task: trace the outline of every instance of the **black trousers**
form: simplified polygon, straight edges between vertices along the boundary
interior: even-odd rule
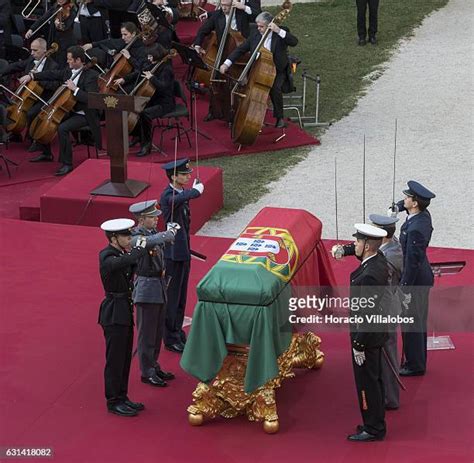
[[[145,108],[144,110],[140,115],[139,121],[137,125],[140,127],[140,131],[139,135],[143,144],[146,144],[151,142],[152,125],[153,119],[158,118],[162,116],[171,111],[167,111],[160,105],[156,105]],[[139,129],[136,128],[135,132]]]
[[[72,166],[72,144],[70,138],[70,132],[77,130],[88,125],[85,115],[81,115],[73,113],[71,113],[70,117],[66,119],[60,124],[58,128],[59,146],[60,151],[59,160],[63,165],[67,165]]]
[[[363,421],[364,429],[369,433],[378,436],[384,436],[386,432],[385,417],[385,398],[384,385],[382,379],[382,355],[381,348],[373,348],[365,350],[366,361],[359,367],[355,362],[352,355],[352,360],[355,380],[360,409]]]
[[[273,114],[276,119],[283,118],[283,98],[282,87],[284,82],[286,78],[286,72],[277,72],[276,77],[274,81],[273,85],[270,91],[270,96],[273,106]]]
[[[401,315],[414,318],[414,324],[410,324],[402,325],[403,354],[405,358],[404,367],[417,372],[425,372],[426,368],[427,354],[427,324],[430,287],[413,287],[411,292],[412,300],[407,311]]]
[[[105,21],[103,17],[90,17],[82,15],[78,18],[80,19],[81,39],[83,44],[88,43],[97,42],[108,38],[107,33],[107,29]]]
[[[132,354],[133,340],[133,326],[115,325],[103,326],[103,330],[106,344],[106,362],[104,371],[105,389],[105,395],[107,400],[107,404],[110,405],[128,400],[128,384]]]
[[[187,297],[187,289],[190,271],[190,260],[186,261],[174,261],[170,259],[166,259],[166,275],[171,278],[168,288],[168,299],[167,303],[166,316],[164,340],[165,345],[171,345],[180,342],[186,342],[186,335],[182,327],[183,323]]]
[[[366,11],[368,5],[369,13],[369,22],[368,33],[369,37],[374,37],[377,32],[377,18],[378,12],[379,0],[356,0],[357,6],[357,25],[358,35],[360,39],[365,39],[367,35],[366,18]]]

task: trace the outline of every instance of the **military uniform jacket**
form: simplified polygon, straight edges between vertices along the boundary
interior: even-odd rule
[[[366,317],[368,315],[381,315],[383,314],[380,302],[385,291],[388,281],[388,265],[386,259],[380,250],[376,255],[370,258],[360,265],[350,276],[350,291],[351,303],[364,298],[375,302],[373,307],[360,308],[358,311],[351,310],[351,316],[358,315],[364,318],[364,322],[360,324],[351,324],[351,339],[352,347],[357,350],[362,351],[368,348],[382,347],[387,339],[387,328],[384,324],[378,325],[374,323],[368,324]]]
[[[160,207],[163,213],[165,223],[171,222],[172,204],[174,205],[173,221],[179,224],[182,228],[176,233],[174,246],[167,246],[164,252],[165,258],[175,261],[185,261],[190,260],[191,256],[190,251],[190,226],[191,218],[189,204],[189,200],[199,197],[200,193],[193,188],[186,190],[179,191],[174,189],[170,184],[163,192],[160,199]],[[174,191],[174,200],[173,197],[173,189]]]
[[[100,274],[105,293],[105,297],[101,304],[99,314],[98,323],[103,326],[118,325],[133,326],[133,314],[132,289],[133,267],[141,257],[148,252],[143,248],[133,248],[130,253],[124,253],[110,245],[100,252],[99,257],[99,264]]]
[[[134,303],[141,303],[162,304],[166,303],[166,281],[164,255],[163,250],[165,241],[163,238],[163,244],[155,246],[153,249],[147,249],[147,251],[139,260],[135,271],[136,273],[132,298]],[[147,236],[156,234],[158,232],[148,230],[142,227],[136,227],[132,234]]]
[[[403,266],[403,272],[400,283],[401,286],[432,286],[434,282],[434,278],[431,266],[426,255],[426,250],[429,244],[433,230],[430,213],[426,210],[413,216],[405,221],[400,230],[400,243],[402,247],[404,259]]]
[[[398,287],[402,273],[403,265],[403,255],[401,246],[399,241],[394,235],[389,243],[387,243],[380,248],[386,258],[388,265],[388,279],[390,287],[390,292],[389,290],[382,301],[386,304],[383,308],[384,314],[396,316],[400,314],[402,310],[401,303],[401,299],[402,295],[399,286]]]

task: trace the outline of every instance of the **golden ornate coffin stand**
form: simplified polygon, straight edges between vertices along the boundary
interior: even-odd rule
[[[283,379],[294,377],[293,368],[320,368],[324,361],[324,355],[319,349],[321,339],[313,333],[309,332],[304,334],[293,334],[289,348],[278,358],[279,375],[254,391],[250,394],[244,393],[244,381],[248,358],[249,346],[227,345],[228,353],[218,374],[210,385],[200,382],[193,393],[193,404],[188,407],[188,418],[191,425],[198,426],[204,423],[204,419],[211,419],[220,416],[230,418],[245,414],[250,421],[263,421],[263,430],[268,433],[277,433],[279,425],[275,396],[275,389],[281,386]]]

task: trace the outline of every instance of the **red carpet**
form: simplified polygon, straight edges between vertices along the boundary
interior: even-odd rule
[[[90,191],[105,181],[110,176],[109,162],[105,160],[88,160],[59,182],[46,191],[40,198],[41,221],[46,222],[80,225],[98,226],[104,221],[114,217],[129,217],[128,207],[133,203],[150,199],[159,199],[161,194],[169,182],[164,172],[158,164],[130,163],[128,167],[128,178],[147,182],[151,185],[135,198],[131,198],[91,195]],[[190,203],[192,214],[191,232],[195,234],[223,205],[223,193],[222,170],[218,168],[206,167],[200,167],[199,172],[200,177],[206,187],[205,194]],[[191,184],[198,172],[194,171]]]
[[[98,274],[97,253],[106,243],[101,231],[91,228],[0,219],[0,230],[4,250],[0,277],[3,302],[1,312],[0,446],[54,447],[54,462],[165,462],[336,462],[471,462],[474,456],[472,445],[473,413],[472,334],[452,333],[457,350],[430,352],[428,375],[405,380],[409,391],[402,393],[402,405],[399,411],[387,413],[388,435],[384,442],[369,444],[351,444],[344,439],[360,421],[351,368],[347,334],[323,335],[323,348],[327,361],[320,371],[300,371],[294,379],[287,380],[277,394],[281,428],[277,435],[270,436],[263,433],[260,424],[250,423],[243,418],[231,420],[218,419],[199,428],[188,426],[186,412],[196,381],[178,368],[178,356],[165,350],[160,358],[163,367],[177,373],[177,379],[166,389],[155,389],[140,383],[136,360],[132,364],[130,394],[133,399],[145,402],[147,409],[138,418],[126,419],[107,414],[103,397],[103,376],[104,344],[97,317],[102,291]],[[207,263],[193,261],[192,286],[196,283],[227,248],[231,240],[193,236],[193,248],[210,256]],[[440,258],[451,260],[453,250],[434,250]],[[188,316],[195,302],[194,291],[190,290]],[[471,270],[473,252],[460,251],[468,259]],[[345,275],[346,270],[336,269],[336,277]],[[472,271],[468,278],[472,285]]]

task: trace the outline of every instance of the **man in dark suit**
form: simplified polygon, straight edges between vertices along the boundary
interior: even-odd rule
[[[157,200],[150,200],[133,204],[129,207],[129,211],[137,218],[138,223],[136,228],[132,231],[132,235],[152,236],[156,238],[156,246],[141,258],[138,262],[135,274],[134,288],[132,297],[136,307],[137,331],[138,336],[137,349],[141,373],[141,382],[157,387],[167,386],[166,381],[174,379],[174,374],[162,370],[158,362],[161,346],[166,314],[167,283],[165,271],[164,248],[166,244],[173,244],[176,231],[157,232],[156,228],[161,211],[156,208]]]
[[[388,282],[388,265],[383,253],[379,251],[383,237],[387,235],[386,231],[372,225],[364,224],[355,224],[356,231],[354,245],[355,256],[361,261],[361,266],[351,273],[350,280],[351,316],[356,315],[363,318],[355,323],[351,323],[351,338],[353,367],[360,409],[363,420],[363,425],[357,427],[357,433],[348,436],[348,440],[361,442],[368,441],[383,440],[386,433],[384,387],[382,377],[382,348],[387,338],[386,325],[369,322],[369,315],[382,315],[381,300]]]
[[[359,39],[359,45],[363,46],[366,45],[367,35],[368,32],[369,41],[373,45],[377,44],[376,36],[378,24],[378,12],[379,0],[356,0],[357,10],[357,27]],[[369,10],[369,26],[367,31],[366,20],[367,6]]]
[[[428,260],[426,253],[433,231],[431,216],[427,208],[435,194],[416,181],[409,181],[407,189],[403,191],[406,197],[396,205],[399,211],[406,210],[408,216],[400,231],[400,242],[402,247],[404,260],[402,276],[400,282],[401,289],[405,295],[404,306],[406,310],[405,315],[414,317],[414,324],[402,326],[403,348],[405,360],[400,371],[400,376],[415,376],[424,375],[426,370],[427,350],[427,324],[429,300],[429,292],[434,283],[434,278],[431,266]]]
[[[82,43],[94,42],[106,39],[107,37],[107,28],[106,21],[108,17],[108,9],[114,6],[114,2],[109,0],[90,0],[86,3],[79,4],[79,20],[81,32],[81,39]]]
[[[166,274],[170,280],[168,288],[168,297],[164,340],[165,346],[168,350],[178,353],[183,353],[186,336],[182,328],[183,324],[187,297],[187,288],[190,270],[191,251],[190,246],[190,214],[189,201],[199,197],[204,192],[204,185],[196,178],[191,189],[184,188],[189,181],[192,170],[189,165],[189,159],[180,159],[175,162],[171,162],[162,166],[170,182],[169,186],[163,191],[160,200],[160,205],[165,221],[177,223],[180,227],[176,235],[174,246],[165,248]]]
[[[45,56],[47,49],[47,41],[41,37],[32,41],[30,45],[31,55],[28,59],[9,64],[7,68],[0,75],[7,75],[15,73],[19,73],[24,74],[19,79],[20,86],[28,82],[29,78],[28,74],[34,69],[38,72],[45,71],[54,70],[58,68],[57,64],[52,58]],[[43,91],[40,98],[46,102],[51,97],[58,85],[57,82],[51,81],[42,83]],[[44,104],[42,101],[38,100],[27,112],[27,127],[30,127],[32,121],[39,113]],[[27,151],[32,152],[40,149],[34,141]]]
[[[46,81],[50,80],[62,82],[72,91],[76,101],[76,103],[72,110],[59,126],[58,131],[60,155],[59,160],[62,164],[55,174],[57,176],[65,175],[73,170],[72,161],[72,147],[70,137],[70,132],[77,130],[83,127],[89,126],[97,148],[101,148],[101,135],[99,123],[99,115],[97,110],[88,108],[88,93],[93,92],[98,92],[98,82],[97,84],[98,73],[92,69],[88,69],[85,65],[86,59],[84,51],[80,46],[75,46],[68,49],[67,54],[67,61],[70,68],[64,70],[46,71],[35,73],[30,73],[28,78],[40,81]],[[51,161],[53,157],[51,152],[50,145],[43,147],[43,153],[31,161]]]
[[[289,68],[289,63],[287,51],[288,46],[296,46],[298,42],[297,38],[291,34],[287,28],[277,26],[273,21],[273,16],[267,12],[262,12],[257,16],[256,21],[257,29],[252,31],[246,41],[234,50],[220,67],[220,72],[225,74],[229,68],[239,57],[248,52],[253,52],[257,47],[262,38],[262,36],[268,28],[271,30],[262,46],[273,53],[273,59],[276,69],[276,76],[270,93],[270,97],[273,104],[273,114],[276,120],[275,127],[281,128],[285,127],[285,123],[283,119],[283,96],[282,87],[288,78]]]

